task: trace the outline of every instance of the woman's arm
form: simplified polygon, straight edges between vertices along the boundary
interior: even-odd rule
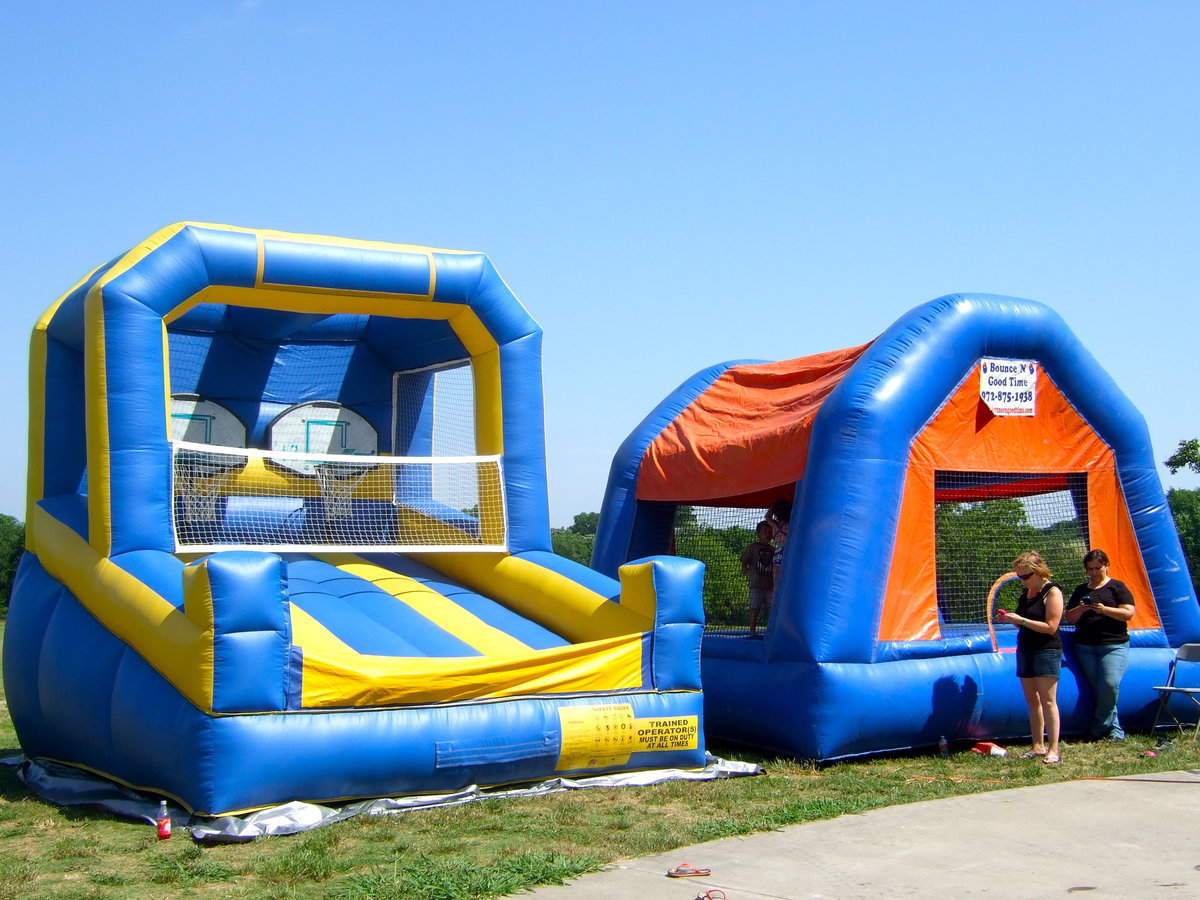
[[[1044,603],[1046,612],[1046,622],[1016,616],[1012,616],[1018,625],[1040,633],[1053,635],[1058,629],[1063,615],[1063,599],[1061,590],[1056,587],[1050,590],[1046,595]]]
[[[1046,620],[1045,625],[1047,634],[1054,634],[1058,629],[1061,623],[1063,614],[1063,596],[1061,590],[1056,587],[1050,590],[1045,598]]]
[[[1113,597],[1116,601],[1116,606],[1097,605],[1092,609],[1103,616],[1119,621],[1128,622],[1133,617],[1135,608],[1133,594],[1124,583],[1115,580],[1111,583]]]
[[[1072,594],[1069,602],[1063,616],[1064,620],[1069,624],[1074,625],[1080,620],[1089,607],[1078,601],[1082,590],[1086,586],[1082,585],[1075,589]]]
[[[1119,621],[1128,622],[1132,617],[1134,613],[1134,608],[1133,604],[1122,604],[1115,607],[1098,604],[1089,608],[1094,612],[1100,615]]]

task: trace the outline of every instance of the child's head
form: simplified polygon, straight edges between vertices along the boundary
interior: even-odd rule
[[[756,528],[756,534],[759,541],[764,542],[769,542],[773,534],[773,530],[770,524],[766,520],[759,522]]]

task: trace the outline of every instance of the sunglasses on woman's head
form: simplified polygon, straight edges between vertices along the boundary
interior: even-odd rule
[[[1023,574],[1017,573],[1017,577],[1023,581],[1028,579],[1032,577],[1034,573],[1030,571],[1029,573]]]

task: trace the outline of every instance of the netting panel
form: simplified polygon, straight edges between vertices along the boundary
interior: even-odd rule
[[[1057,580],[1070,586],[1082,572],[1082,558],[1089,546],[1086,495],[1083,480],[1070,477],[1071,488],[1014,496],[994,496],[1004,492],[991,486],[992,499],[935,502],[935,531],[937,574],[937,601],[944,634],[960,629],[975,630],[987,623],[987,594],[995,580],[1011,570],[1011,562],[1021,551],[1036,550],[1043,556]],[[964,497],[981,481],[979,473],[937,473],[938,490]],[[995,604],[1013,610],[1021,586],[1011,582],[1003,587]]]
[[[467,456],[476,454],[475,403],[473,372],[469,361],[451,366],[396,373],[393,386],[394,402],[394,418],[393,451],[396,455]]]
[[[280,551],[314,551],[351,550],[371,552],[462,550],[501,551],[507,549],[506,514],[501,457],[397,457],[290,453],[173,442],[174,522],[177,549],[202,552],[240,547]]]
[[[764,519],[765,511],[760,509],[703,507],[680,505],[676,511],[674,530],[675,552],[677,556],[700,560],[706,564],[703,591],[706,633],[744,634],[748,632],[749,608],[749,592],[747,576],[742,574],[740,562],[742,552],[755,538],[755,526]]]

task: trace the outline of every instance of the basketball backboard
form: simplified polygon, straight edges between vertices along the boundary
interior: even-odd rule
[[[246,446],[246,428],[239,418],[224,406],[195,394],[180,393],[170,396],[170,440],[240,448]]]
[[[178,443],[205,444],[217,447],[244,448],[246,444],[246,427],[235,414],[220,404],[191,393],[178,393],[170,397],[170,441]],[[206,476],[243,468],[246,461],[244,456],[225,454],[193,448],[177,448],[176,458],[177,468],[181,466],[186,476]]]
[[[378,433],[372,424],[357,412],[333,401],[313,401],[291,407],[278,415],[269,426],[269,449],[275,453],[317,455],[378,456]],[[302,475],[314,476],[317,461],[299,458],[271,457],[273,463]]]

